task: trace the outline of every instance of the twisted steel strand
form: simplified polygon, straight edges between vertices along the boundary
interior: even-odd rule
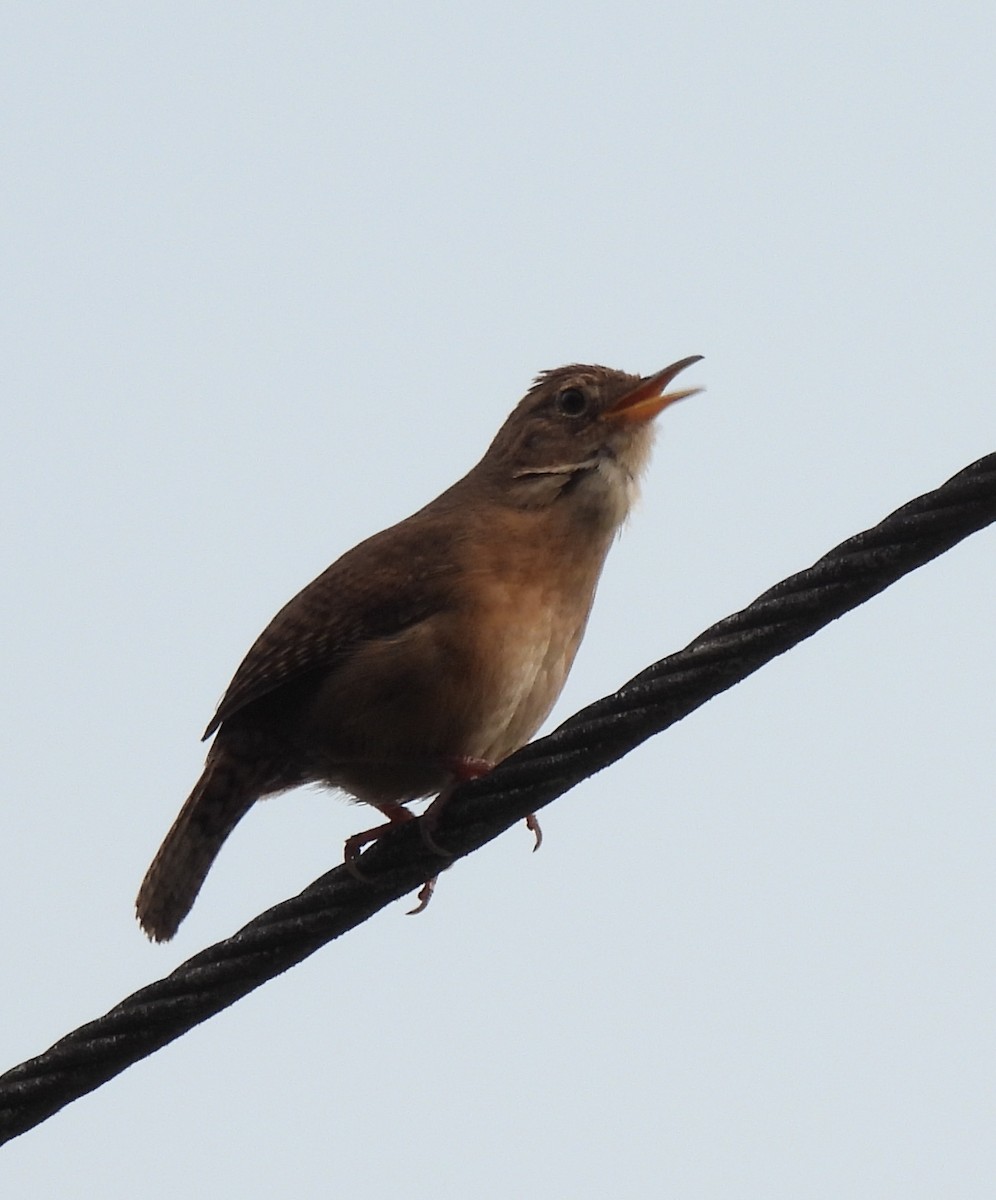
[[[468,854],[650,737],[665,729],[830,622],[996,519],[996,454],[988,455],[961,471],[941,487],[904,505],[876,526],[845,541],[808,568],[772,587],[746,608],[718,622],[682,650],[650,666],[616,692],[583,709],[548,736],[524,748],[489,775],[460,786],[432,835],[457,858]],[[136,992],[101,1017],[64,1036],[47,1051],[0,1076],[0,1145],[25,1131],[277,975],[436,874],[441,865],[412,822],[399,827],[361,856],[364,882],[337,866],[298,895],[264,912],[231,937],[193,956],[168,976]]]

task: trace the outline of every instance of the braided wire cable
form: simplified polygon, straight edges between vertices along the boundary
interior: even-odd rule
[[[456,859],[472,852],[589,776],[607,766],[843,614],[996,519],[996,454],[990,454],[959,472],[939,488],[904,505],[874,527],[843,542],[808,568],[775,585],[744,609],[718,622],[680,651],[652,665],[614,693],[586,707],[550,734],[519,751],[487,776],[461,785],[435,825],[432,838]],[[271,979],[435,875],[444,864],[419,835],[418,822],[408,822],[381,839],[361,856],[363,881],[340,866],[320,877],[300,894],[264,912],[231,937],[196,954],[164,978],[132,994],[101,1017],[69,1033],[42,1054],[0,1075],[0,1144],[14,1138]]]

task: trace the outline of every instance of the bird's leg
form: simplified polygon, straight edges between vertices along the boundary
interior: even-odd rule
[[[452,854],[439,844],[434,837],[434,830],[440,816],[455,789],[460,783],[483,776],[492,770],[495,764],[485,759],[467,756],[451,756],[444,761],[453,775],[452,782],[442,789],[423,814],[418,827],[424,843],[433,853],[445,858],[453,858]],[[388,819],[385,823],[353,835],[345,842],[344,863],[352,875],[363,882],[368,882],[356,862],[362,848],[391,830],[394,826],[414,819],[414,814],[402,805],[394,803],[375,806]],[[409,911],[408,915],[416,915],[426,908],[433,894],[438,875],[424,883],[418,894],[416,907]],[[535,837],[534,852],[542,843],[542,831],[534,813],[526,817],[526,827]]]
[[[446,759],[446,765],[452,770],[456,782],[462,782],[479,777],[490,772],[496,764],[483,758],[467,756],[454,756]]]
[[[427,809],[419,826],[423,840],[428,847],[436,853],[445,857],[452,857],[438,844],[433,836],[432,828],[446,802],[457,784],[465,779],[476,778],[493,768],[491,764],[479,759],[454,760],[460,763],[460,769],[469,773],[457,777],[452,785],[442,791]],[[438,876],[427,881],[418,893],[416,907],[409,911],[407,915],[416,915],[425,910],[432,896]],[[542,831],[535,814],[529,814],[526,818],[527,829],[533,833],[535,840],[533,851],[539,850],[543,838]],[[432,818],[427,827],[425,820],[433,813]]]
[[[380,825],[353,835],[346,840],[344,854],[344,865],[351,875],[362,883],[371,882],[362,872],[356,861],[362,847],[378,839],[397,825],[402,824],[414,819],[414,814],[399,804],[377,805],[379,811],[388,818],[387,822]],[[418,904],[408,915],[412,915],[423,911],[432,895],[437,878],[435,875],[423,885],[417,896]],[[436,851],[448,857],[444,852]]]
[[[495,764],[485,759],[466,756],[454,756],[446,760],[446,764],[453,773],[454,779],[452,784],[443,789],[427,809],[420,824],[420,832],[427,846],[442,857],[453,857],[434,839],[434,828],[455,787],[460,783],[483,776],[491,771]],[[540,848],[543,838],[542,830],[535,814],[528,814],[525,820],[527,828],[534,836],[533,852]]]
[[[400,804],[390,803],[376,806],[381,813],[388,818],[387,822],[353,835],[346,840],[344,848],[344,864],[352,875],[360,881],[369,882],[355,863],[362,847],[377,840],[396,825],[414,819],[414,814]]]
[[[453,775],[452,782],[443,788],[425,811],[419,824],[419,828],[424,844],[440,857],[449,858],[454,857],[434,839],[434,829],[440,815],[457,785],[466,780],[476,778],[490,771],[495,764],[483,759],[465,756],[454,756],[445,758],[444,763]],[[438,876],[433,877],[424,884],[417,896],[417,906],[406,915],[416,915],[424,911],[432,897]]]
[[[453,780],[445,786],[427,808],[420,823],[420,830],[423,840],[428,847],[442,857],[454,857],[448,851],[437,843],[434,837],[434,831],[440,817],[455,789],[460,783],[483,776],[493,769],[494,764],[484,759],[465,756],[451,756],[444,760],[446,767],[452,772]]]
[[[442,857],[453,857],[434,838],[434,829],[444,808],[448,802],[456,786],[465,781],[481,777],[491,771],[495,764],[485,759],[467,756],[454,756],[445,760],[453,775],[453,782],[441,791],[425,812],[420,823],[420,832],[427,846]],[[542,843],[542,831],[535,814],[529,814],[526,818],[527,829],[534,834],[535,841],[533,849],[537,851]]]

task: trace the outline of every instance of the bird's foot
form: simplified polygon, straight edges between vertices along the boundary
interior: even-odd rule
[[[419,821],[419,832],[426,847],[439,857],[453,859],[454,855],[436,840],[434,833],[439,817],[448,802],[457,783],[485,774],[492,769],[493,765],[485,760],[462,757],[455,757],[446,761],[455,776],[454,783],[444,788],[423,813]],[[424,911],[432,897],[438,876],[427,881],[418,893],[416,907],[409,911],[407,915],[416,915]]]
[[[378,808],[388,819],[385,823],[357,833],[346,839],[344,847],[344,865],[352,876],[362,882],[370,882],[369,878],[363,874],[356,860],[357,860],[363,847],[377,840],[396,826],[414,819],[414,814],[399,804]]]
[[[542,830],[535,814],[530,814],[524,819],[528,830],[533,833],[535,840],[533,848],[533,852],[537,851],[542,844],[543,838]]]
[[[423,842],[427,848],[440,857],[451,859],[455,856],[435,839],[434,832],[440,815],[448,802],[453,789],[449,787],[441,792],[430,804],[422,815],[419,821],[419,831]]]
[[[424,883],[417,895],[417,902],[416,907],[406,913],[406,915],[417,915],[425,910],[433,894],[438,877],[439,876],[435,876]]]
[[[484,759],[462,756],[452,756],[445,759],[445,764],[452,773],[453,781],[441,790],[422,815],[419,825],[420,834],[425,845],[434,853],[442,857],[451,859],[455,856],[435,839],[435,830],[442,813],[449,802],[455,788],[461,783],[481,776],[493,769],[494,764]],[[428,896],[422,907],[428,902]]]
[[[495,765],[487,760],[465,756],[454,756],[446,761],[454,777],[454,783],[443,789],[427,808],[419,821],[420,836],[428,849],[441,858],[453,859],[453,854],[437,841],[434,829],[457,784],[487,774]],[[371,882],[361,870],[357,861],[363,847],[377,840],[395,826],[413,820],[415,815],[398,803],[379,809],[389,819],[384,823],[353,835],[345,841],[344,864],[351,875],[361,882]],[[434,876],[424,884],[418,893],[416,906],[406,915],[417,915],[425,910],[433,895],[438,876]],[[540,848],[543,838],[542,830],[534,813],[526,817],[526,827],[534,836],[534,852]]]
[[[455,757],[447,761],[458,783],[482,776],[491,771],[495,764],[485,759],[469,757]],[[527,829],[534,834],[535,841],[533,848],[534,852],[541,847],[543,839],[542,830],[535,814],[530,814],[525,818]],[[439,853],[444,852],[431,840],[431,830],[424,830],[423,836],[430,848]]]
[[[415,819],[415,815],[400,804],[381,807],[380,811],[389,819],[384,823],[353,835],[346,840],[344,850],[344,865],[349,873],[360,882],[371,883],[371,879],[361,871],[358,861],[362,848],[377,840],[396,826]],[[434,876],[424,884],[418,893],[416,907],[407,915],[414,915],[424,911],[430,900],[438,877]],[[452,856],[434,842],[424,823],[420,823],[420,831],[428,848],[441,857],[452,858]]]
[[[442,791],[427,809],[420,823],[420,832],[425,843],[432,851],[443,857],[453,857],[435,839],[433,830],[456,784],[483,776],[493,770],[495,764],[485,759],[466,756],[454,756],[446,760],[447,765],[454,774],[454,784]],[[529,814],[525,820],[527,828],[534,836],[534,852],[542,846],[543,836],[541,827],[535,814]]]
[[[427,881],[418,893],[416,906],[405,915],[417,915],[424,911],[432,897],[438,877],[436,876]],[[433,852],[445,857],[453,857],[435,842],[430,829],[423,822],[419,826],[424,842]],[[535,840],[533,852],[540,848],[543,838],[542,830],[535,814],[529,814],[526,819],[527,829],[533,833]]]

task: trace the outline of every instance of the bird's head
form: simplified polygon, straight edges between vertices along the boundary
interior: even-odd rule
[[[616,526],[620,525],[637,495],[638,481],[648,461],[654,434],[654,418],[670,405],[703,389],[692,388],[667,391],[669,385],[681,371],[700,360],[701,355],[683,359],[650,376],[643,377],[595,365],[569,365],[542,373],[502,426],[477,469],[508,504],[520,508],[537,508],[564,503]]]

